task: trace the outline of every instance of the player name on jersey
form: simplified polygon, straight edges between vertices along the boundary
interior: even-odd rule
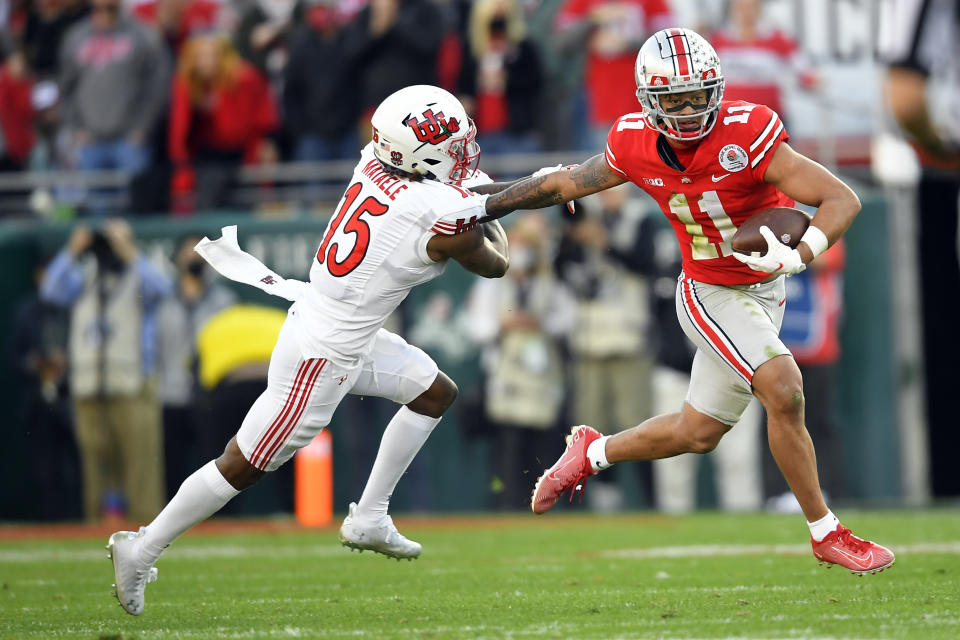
[[[408,185],[400,178],[391,174],[384,169],[379,160],[373,159],[366,164],[361,173],[367,177],[386,195],[392,200],[395,200],[398,193],[408,188]]]

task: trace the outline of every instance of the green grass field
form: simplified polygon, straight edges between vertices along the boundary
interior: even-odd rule
[[[424,555],[416,562],[399,562],[371,553],[351,553],[337,543],[335,529],[225,534],[199,530],[177,541],[159,562],[160,580],[148,586],[146,611],[137,619],[122,612],[111,594],[112,570],[103,548],[106,538],[0,540],[0,638],[152,639],[157,638],[685,638],[893,638],[957,640],[960,636],[960,511],[841,512],[844,522],[856,532],[890,545],[899,556],[892,570],[860,578],[845,571],[818,567],[809,550],[807,530],[800,516],[701,514],[679,517],[656,515],[593,516],[582,514],[441,519],[398,518],[400,530],[424,544]]]

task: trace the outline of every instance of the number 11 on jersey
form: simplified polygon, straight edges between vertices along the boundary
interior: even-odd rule
[[[700,195],[697,204],[700,210],[709,216],[709,221],[697,222],[690,208],[689,201],[685,194],[674,193],[669,202],[670,210],[685,226],[686,231],[691,237],[691,255],[694,260],[712,259],[732,255],[732,250],[729,244],[737,230],[733,222],[724,210],[716,191],[709,191]],[[720,242],[715,242],[715,235],[706,233],[705,229],[714,229],[720,236]]]

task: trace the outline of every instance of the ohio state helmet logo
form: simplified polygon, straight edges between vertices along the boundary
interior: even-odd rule
[[[424,120],[419,121],[412,115],[404,123],[411,127],[418,141],[433,144],[438,144],[451,137],[452,134],[460,131],[460,122],[455,118],[446,118],[442,112],[435,113],[429,108],[422,113]]]

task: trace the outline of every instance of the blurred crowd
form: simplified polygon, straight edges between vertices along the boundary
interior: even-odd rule
[[[126,212],[189,212],[223,207],[238,167],[292,161],[353,160],[369,135],[369,116],[380,101],[395,90],[411,84],[438,84],[459,96],[476,122],[483,151],[489,154],[601,148],[611,121],[637,108],[631,81],[637,47],[655,30],[678,23],[668,0],[161,0],[9,0],[0,16],[0,170],[115,170],[131,180]],[[807,86],[816,83],[795,43],[781,32],[763,25],[758,0],[739,0],[731,5],[728,19],[709,26],[727,69],[729,93],[740,98],[738,85],[778,107],[785,66]],[[109,189],[80,186],[34,198],[34,210],[50,210],[52,201],[74,213],[106,214]]]

